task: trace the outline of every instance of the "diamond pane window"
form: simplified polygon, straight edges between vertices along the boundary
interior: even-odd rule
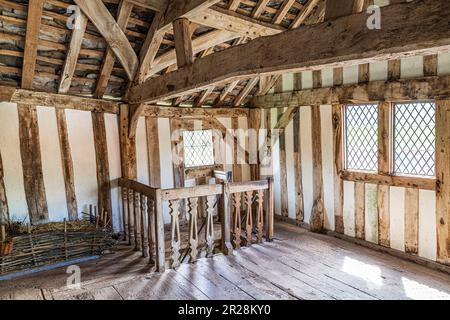
[[[197,131],[183,131],[184,157],[185,167],[189,168],[214,165],[213,145],[212,134],[212,130],[201,130]]]
[[[345,126],[346,168],[350,170],[373,171],[378,171],[378,105],[374,104],[363,104],[361,105],[347,105],[345,109]]]
[[[436,108],[434,103],[426,102],[420,102],[418,103],[398,103],[394,105],[394,172],[397,174],[404,174],[428,176],[435,176],[435,112]]]

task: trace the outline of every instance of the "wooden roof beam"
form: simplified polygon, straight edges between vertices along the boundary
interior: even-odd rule
[[[28,7],[28,13],[24,53],[22,72],[22,88],[27,89],[31,89],[35,72],[36,62],[39,39],[40,28],[43,10],[44,0],[30,0]]]
[[[190,20],[196,23],[218,29],[240,34],[240,35],[252,38],[277,34],[286,30],[284,27],[271,24],[230,11],[216,6],[216,7],[203,10],[200,14],[191,17]]]
[[[122,29],[108,10],[105,5],[101,0],[74,0],[75,2],[88,17],[105,39],[109,46],[115,54],[119,61],[120,61],[130,80],[133,81],[137,71],[139,63],[137,56],[128,39]]]
[[[258,38],[244,45],[233,47],[198,60],[192,64],[132,88],[130,98],[133,103],[154,102],[201,90],[220,82],[231,81],[254,76],[285,73],[342,66],[423,54],[431,54],[450,51],[450,31],[445,24],[436,24],[435,21],[446,21],[450,13],[450,3],[446,0],[422,0],[418,6],[416,1],[382,7],[383,27],[379,30],[371,30],[367,28],[367,13],[354,14],[319,24],[311,25],[272,36]],[[417,29],[417,21],[421,21],[421,29]],[[315,41],[311,42],[312,37]]]
[[[77,64],[80,51],[88,20],[86,16],[82,12],[79,17],[75,22],[75,26],[73,30],[71,39],[67,53],[66,58],[64,65],[58,90],[59,93],[68,93]]]
[[[140,6],[144,8],[150,9],[157,12],[165,12],[163,11],[167,8],[168,0],[123,0],[130,3],[136,5]]]
[[[111,74],[113,70],[116,59],[115,55],[113,51],[109,45],[108,47],[103,60],[101,69],[99,74],[95,92],[94,96],[101,99],[105,93]],[[119,6],[117,19],[117,23],[121,30],[125,32],[130,17],[132,12],[133,7],[133,3],[123,0],[122,0]]]
[[[403,79],[387,81],[382,80],[356,84],[347,84],[338,86],[300,90],[292,92],[280,93],[254,97],[251,102],[252,107],[270,108],[291,107],[298,107],[308,105],[322,105],[354,103],[361,103],[391,101],[427,100],[446,99],[450,98],[450,76],[432,76],[415,79]]]

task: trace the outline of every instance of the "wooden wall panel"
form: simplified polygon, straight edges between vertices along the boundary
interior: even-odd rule
[[[304,221],[309,222],[313,205],[313,160],[312,137],[311,112],[311,107],[300,107],[300,127],[303,131],[301,135],[301,152],[302,156],[301,163],[303,171],[302,176],[303,191],[304,201]],[[304,81],[305,79],[301,80]]]
[[[75,190],[78,206],[78,216],[81,217],[81,212],[88,212],[88,206],[98,204],[96,159],[94,141],[93,126],[91,112],[74,110],[66,110],[67,128],[72,154],[74,174]]]
[[[137,181],[138,181],[144,184],[149,185],[150,180],[148,160],[148,145],[146,127],[146,121],[144,117],[140,117],[138,120],[136,132],[136,159],[137,177]]]
[[[325,214],[325,228],[328,230],[335,230],[334,205],[334,159],[333,136],[333,123],[332,106],[320,106],[321,116],[321,127],[322,135],[321,133],[322,156],[323,180]]]
[[[49,216],[42,170],[42,166],[40,150],[39,130],[38,125],[36,107],[27,105],[18,105],[19,115],[19,129],[20,145],[22,162],[24,183],[30,221],[34,224],[48,221]]]
[[[405,250],[405,207],[405,188],[397,187],[390,187],[390,201],[389,205],[390,211],[390,239],[391,247],[398,250],[403,251]]]
[[[419,244],[418,245],[419,227],[419,189],[406,188],[405,193],[405,252],[407,253],[418,254],[418,250]]]
[[[379,240],[378,235],[379,235],[378,226],[378,213],[379,215],[378,206],[378,190],[377,185],[373,184],[365,184],[365,240],[374,243],[378,244]]]
[[[121,163],[120,158],[120,150],[119,129],[118,116],[114,114],[108,114],[104,113],[105,121],[105,128],[108,153],[109,170],[111,185],[111,197],[113,224],[114,231],[118,232],[123,230],[122,222],[123,224],[122,213],[122,197],[120,188],[118,188],[117,179],[122,177]]]
[[[429,259],[436,262],[437,246],[436,221],[436,191],[419,190],[419,231],[418,229],[419,236],[419,246],[418,250],[419,256]]]
[[[271,152],[272,156],[274,184],[274,209],[276,214],[281,214],[281,195],[280,188],[281,184],[280,179],[280,155],[279,140],[275,139],[276,132],[272,136],[272,142],[271,144],[272,148]],[[273,128],[276,126],[278,117],[277,109],[271,109],[271,124]]]
[[[343,212],[344,230],[344,234],[350,236],[355,237],[355,182],[344,181],[343,186],[343,195],[344,193],[343,202]]]
[[[46,193],[46,198],[48,205],[49,221],[62,221],[69,218],[68,209],[68,204],[66,200],[66,194],[60,145],[58,135],[57,120],[55,108],[47,107],[37,107],[37,112],[40,140],[43,176]]]
[[[365,239],[365,183],[357,182],[355,184],[355,194],[354,192],[355,200],[355,234],[356,238],[361,239]]]
[[[334,204],[335,226],[335,231],[344,234],[344,219],[343,215],[344,197],[343,180],[339,177],[344,167],[343,142],[343,105],[336,104],[332,106],[333,120],[333,148],[334,154],[333,158],[334,162],[333,172],[334,178],[333,177],[334,193]]]
[[[23,221],[28,218],[28,208],[26,200],[25,193],[22,164],[20,150],[19,127],[18,109],[16,104],[10,103],[0,103],[0,150],[2,154],[2,159],[4,171],[4,175],[3,179],[5,184],[6,194],[8,200],[8,204],[11,220]]]
[[[160,155],[159,133],[158,118],[147,117],[146,120],[147,144],[148,144],[148,154],[150,182],[150,186],[155,187],[161,187],[161,178]]]

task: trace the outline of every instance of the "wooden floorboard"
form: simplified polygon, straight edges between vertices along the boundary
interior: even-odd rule
[[[232,256],[216,255],[211,258],[201,258],[194,264],[183,264],[176,270],[169,270],[161,274],[149,272],[148,259],[142,258],[140,253],[134,252],[128,247],[120,247],[116,253],[105,256],[99,260],[81,265],[82,277],[81,289],[76,290],[65,288],[67,276],[65,269],[49,271],[18,279],[0,282],[0,299],[71,299],[104,300],[138,299],[143,300],[166,299],[201,299],[267,300],[308,299],[350,300],[395,299],[443,299],[450,300],[450,278],[447,274],[395,257],[339,239],[325,235],[313,234],[303,229],[284,223],[276,223],[275,240],[270,243],[259,244],[238,250]]]

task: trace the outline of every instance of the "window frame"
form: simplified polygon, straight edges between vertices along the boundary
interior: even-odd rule
[[[395,167],[395,106],[398,104],[410,104],[433,103],[435,106],[435,112],[437,108],[437,104],[435,100],[408,100],[404,101],[401,100],[397,101],[390,102],[390,111],[391,115],[390,124],[391,131],[390,140],[390,174],[394,176],[410,178],[425,178],[434,179],[437,177],[436,168],[436,126],[435,129],[435,139],[434,144],[435,148],[434,171],[434,175],[417,175],[406,173],[396,172]],[[435,125],[436,123],[436,111],[435,113]]]
[[[342,126],[343,130],[342,129],[343,137],[342,139],[343,143],[343,167],[345,171],[352,172],[357,172],[371,174],[377,173],[379,170],[379,138],[378,140],[380,126],[379,125],[379,103],[366,102],[362,103],[351,103],[343,105],[343,118],[342,122],[343,122]],[[374,105],[377,107],[377,135],[378,133],[377,140],[377,169],[373,170],[357,169],[349,169],[348,166],[347,133],[347,108],[350,106],[371,106]]]
[[[434,103],[438,107],[437,100],[404,100],[369,102],[360,103],[366,105],[374,104],[378,106],[378,169],[376,172],[370,171],[347,169],[346,130],[346,107],[350,105],[356,105],[353,103],[341,104],[341,119],[340,124],[342,128],[341,133],[341,141],[340,146],[342,155],[341,160],[342,162],[340,176],[342,180],[348,181],[386,185],[404,187],[410,187],[429,190],[434,190],[437,177],[436,168],[434,176],[415,175],[407,174],[395,173],[394,166],[394,110],[395,104],[408,103]],[[382,152],[382,148],[386,148],[386,164],[384,170],[381,159]],[[434,165],[436,166],[436,160]]]
[[[214,168],[216,167],[215,151],[214,144],[214,134],[213,130],[209,129],[199,129],[197,130],[184,130],[181,134],[183,141],[183,166],[185,171],[189,171]],[[212,164],[207,165],[191,166],[187,166],[186,163],[186,150],[185,139],[184,134],[187,133],[199,132],[200,131],[210,131],[211,133],[211,138],[212,158]]]

